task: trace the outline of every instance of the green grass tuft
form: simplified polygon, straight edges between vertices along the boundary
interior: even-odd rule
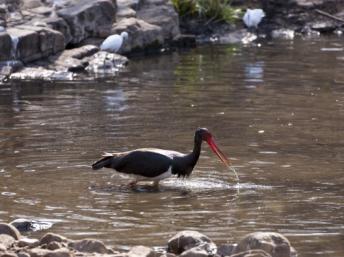
[[[195,17],[206,20],[206,22],[219,21],[224,21],[228,23],[233,23],[242,16],[242,10],[238,8],[231,7],[231,0],[171,0],[176,10],[181,17]]]

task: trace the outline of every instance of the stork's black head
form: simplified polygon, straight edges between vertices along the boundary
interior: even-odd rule
[[[229,161],[225,155],[223,154],[214,141],[210,132],[205,128],[198,128],[195,133],[195,146],[196,144],[199,148],[202,142],[202,141],[206,141],[212,150],[226,166],[229,166]]]

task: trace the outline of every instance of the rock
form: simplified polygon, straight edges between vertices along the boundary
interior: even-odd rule
[[[17,243],[18,247],[24,248],[22,247],[27,247],[31,248],[36,247],[39,245],[39,240],[37,239],[22,237]]]
[[[290,40],[294,39],[295,35],[295,31],[294,30],[286,29],[276,29],[278,30],[273,30],[271,33],[271,37],[274,39],[283,39]]]
[[[113,25],[115,26],[112,29],[112,34],[119,34],[123,31],[126,31],[129,35],[128,39],[125,42],[119,51],[119,53],[126,53],[145,49],[150,48],[159,48],[163,43],[163,36],[162,31],[160,27],[148,23],[142,20],[134,18],[126,18]]]
[[[113,53],[109,53],[102,51],[101,51],[88,58],[89,60],[89,64],[86,68],[87,71],[91,73],[98,74],[114,74],[120,70],[122,68],[128,63],[128,59],[124,56],[117,54]]]
[[[219,246],[218,246],[217,250],[217,254],[221,256],[222,257],[226,256],[230,256],[233,252],[236,246],[235,244],[224,244]]]
[[[333,33],[338,27],[338,25],[334,22],[327,21],[325,22],[314,22],[309,25],[309,27],[313,30],[317,31],[321,33]]]
[[[270,232],[256,232],[247,235],[240,241],[235,249],[235,253],[243,252],[254,249],[259,249],[263,250],[269,254],[273,257],[290,257],[292,252],[290,243],[287,238],[282,235],[278,233]]]
[[[15,240],[12,236],[5,234],[0,234],[0,244],[6,248],[4,249],[8,249],[14,244]]]
[[[38,248],[32,248],[34,249],[30,249],[28,252],[30,255],[30,257],[71,257],[73,256],[71,252],[66,248],[64,248],[52,251],[50,250]]]
[[[231,257],[270,257],[272,256],[263,250],[249,250],[247,251],[238,253],[230,256]]]
[[[162,33],[165,40],[170,41],[178,35],[180,34],[179,25],[179,20],[178,15],[175,10],[171,2],[170,1],[162,0],[156,1],[158,0],[145,0],[144,3],[137,12],[137,18],[141,19],[148,23],[158,26],[162,28]]]
[[[72,38],[70,43],[75,44],[79,43],[85,39],[92,36],[99,37],[105,37],[110,34],[111,28],[116,11],[116,7],[114,5],[111,0],[80,0],[71,6],[62,9],[57,12],[59,16],[65,19],[65,20],[69,26]]]
[[[215,248],[211,248],[215,245],[211,245],[207,243],[206,243],[200,246],[189,249],[183,252],[180,256],[181,257],[207,257],[214,256],[216,252],[216,245]]]
[[[54,241],[52,242],[51,242],[47,245],[47,249],[51,250],[55,250],[59,249],[63,247],[61,243]]]
[[[252,42],[257,39],[257,36],[254,34],[249,32],[245,29],[240,29],[242,30],[237,30],[232,32],[226,33],[223,34],[218,37],[218,42],[221,44],[233,44],[240,43],[247,44]]]
[[[0,35],[0,61],[8,60],[11,58],[11,54],[12,42],[11,38],[9,34],[5,32],[1,32]]]
[[[40,245],[46,244],[47,245],[52,242],[67,242],[68,240],[67,238],[57,234],[53,233],[48,233],[44,235],[40,240]]]
[[[21,236],[20,232],[13,226],[9,224],[4,223],[0,223],[0,235],[3,234],[8,235],[12,237],[16,240],[18,240]]]
[[[5,244],[4,246],[1,242],[0,244],[0,255],[1,253],[1,252],[5,252],[6,250]]]
[[[68,50],[66,50],[61,54],[65,57],[64,58],[68,57],[71,58],[82,59],[82,58],[91,56],[100,50],[99,49],[97,46],[91,45],[84,45],[84,46]]]
[[[17,253],[17,257],[30,257],[30,255],[28,253],[21,251]]]
[[[13,252],[4,252],[4,253],[0,255],[2,257],[17,257],[17,255]]]
[[[206,236],[196,231],[191,231],[185,230],[187,231],[182,231],[178,233],[168,241],[168,247],[167,251],[176,254],[180,254],[189,249],[199,246],[204,245],[202,246],[206,249],[215,249],[215,253],[216,251],[216,245]]]
[[[64,49],[64,37],[60,32],[47,28],[28,26],[21,25],[15,28],[11,28],[7,30],[11,37],[17,39],[18,41],[16,49],[14,49],[15,53],[15,57],[21,60],[25,63],[40,59],[44,57],[48,57],[49,55],[54,54]]]
[[[72,242],[68,246],[80,252],[97,253],[105,254],[107,253],[111,253],[112,251],[105,246],[104,243],[98,240],[90,239],[85,239],[83,240]]]
[[[68,25],[66,21],[62,18],[53,16],[54,17],[49,17],[41,20],[48,25],[48,27],[54,30],[58,31],[63,34],[64,38],[64,42],[66,46],[67,45],[72,41],[72,37],[69,26]]]
[[[128,257],[154,257],[158,254],[157,253],[153,251],[154,250],[150,248],[145,246],[133,246],[128,253]]]

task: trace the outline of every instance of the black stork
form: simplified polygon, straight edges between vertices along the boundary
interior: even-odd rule
[[[229,161],[215,143],[211,134],[206,128],[199,128],[195,131],[194,140],[194,147],[192,153],[184,154],[175,151],[152,148],[143,148],[125,152],[113,153],[106,153],[103,158],[94,163],[92,167],[95,171],[104,167],[113,169],[121,173],[133,175],[136,179],[129,184],[131,186],[135,186],[138,181],[150,180],[154,182],[154,186],[158,186],[160,180],[166,179],[172,175],[176,175],[179,177],[189,177],[200,156],[202,142],[206,141],[212,150],[227,167],[229,167]]]

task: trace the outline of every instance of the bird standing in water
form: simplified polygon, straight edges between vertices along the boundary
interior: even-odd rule
[[[105,39],[100,46],[100,49],[103,51],[114,53],[118,52],[120,48],[121,48],[123,44],[128,38],[128,33],[124,31],[120,35],[116,34],[110,36]]]
[[[158,186],[159,181],[167,178],[173,175],[177,175],[179,177],[189,177],[200,156],[202,142],[206,141],[212,150],[227,167],[229,167],[229,161],[225,155],[221,151],[215,143],[211,134],[206,128],[198,128],[195,133],[194,138],[194,147],[192,153],[184,154],[179,152],[154,148],[143,148],[125,152],[115,153],[106,153],[103,158],[94,163],[92,167],[95,171],[104,167],[113,169],[121,173],[133,175],[136,179],[129,184],[131,186],[135,186],[138,181],[154,181],[154,186]]]

